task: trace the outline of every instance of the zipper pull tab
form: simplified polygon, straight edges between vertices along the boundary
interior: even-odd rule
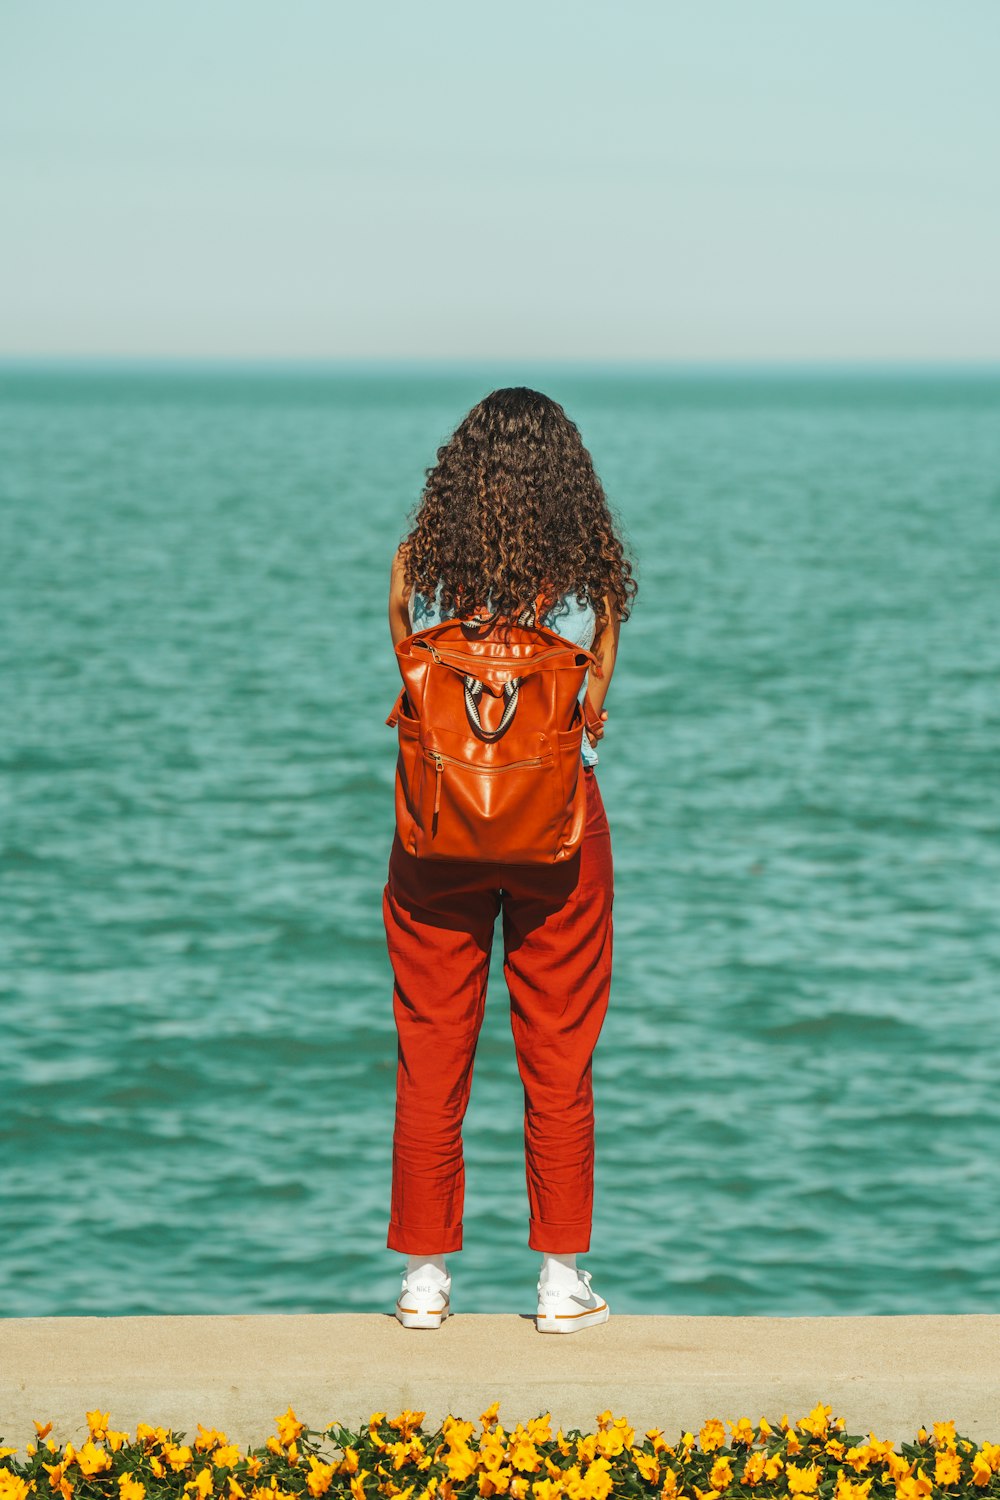
[[[434,757],[436,768],[435,791],[435,797],[433,813],[435,822],[439,813],[441,788],[443,773],[443,761],[440,755],[435,753]]]

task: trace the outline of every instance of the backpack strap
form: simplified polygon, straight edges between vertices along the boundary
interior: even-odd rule
[[[593,731],[603,727],[603,722],[598,711],[594,708],[588,691],[584,698],[583,703],[584,720],[586,728]]]

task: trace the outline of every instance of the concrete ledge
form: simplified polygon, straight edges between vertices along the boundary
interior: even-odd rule
[[[309,1426],[359,1425],[374,1411],[426,1410],[428,1427],[449,1413],[474,1420],[496,1398],[505,1427],[549,1411],[555,1426],[592,1431],[597,1414],[609,1407],[637,1428],[661,1427],[670,1442],[708,1417],[799,1418],[821,1401],[846,1419],[848,1432],[902,1441],[936,1420],[954,1418],[960,1435],[1000,1442],[1000,1314],[829,1317],[613,1316],[608,1324],[564,1338],[539,1335],[530,1316],[456,1314],[437,1331],[404,1330],[390,1314],[254,1315],[0,1319],[0,1441],[21,1448],[35,1436],[32,1419],[53,1420],[55,1438],[77,1442],[86,1437],[86,1410],[110,1411],[111,1426],[132,1432],[140,1420],[197,1436],[197,1422],[220,1429],[242,1447],[263,1442],[289,1404]]]

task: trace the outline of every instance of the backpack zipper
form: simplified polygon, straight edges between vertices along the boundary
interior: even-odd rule
[[[438,652],[433,643],[423,640],[418,640],[413,643],[414,647],[426,650],[430,653],[433,659],[436,663],[440,664],[442,660]]]
[[[504,765],[485,767],[470,766],[468,762],[449,756],[437,751],[428,749],[426,753],[435,761],[435,796],[433,812],[435,819],[439,811],[441,787],[445,762],[455,765],[478,774],[487,774],[531,766],[542,765],[548,757],[539,756],[508,763]]]
[[[467,761],[428,749],[426,753],[437,762],[439,773],[443,771],[443,766],[445,762],[459,766],[477,773],[486,773],[499,772],[522,767],[542,764],[546,759],[551,757],[539,756],[495,766],[478,766],[472,765]]]

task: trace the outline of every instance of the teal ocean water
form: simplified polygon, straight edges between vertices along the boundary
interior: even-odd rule
[[[385,617],[389,559],[436,450],[468,407],[496,383],[535,383],[561,401],[578,423],[636,554],[641,595],[623,634],[598,773],[611,824],[616,873],[614,992],[596,1057],[597,1199],[590,1269],[613,1310],[777,1315],[996,1311],[1000,1304],[1000,375],[664,374],[613,372],[6,372],[0,375],[2,1071],[0,1086],[0,1313],[5,1315],[387,1310],[402,1260],[385,1249],[396,1045],[379,904],[392,829],[393,734],[383,723],[399,685]],[[495,964],[467,1124],[466,1248],[452,1260],[456,1310],[531,1311],[537,1256],[527,1249],[521,1098],[500,967]]]

